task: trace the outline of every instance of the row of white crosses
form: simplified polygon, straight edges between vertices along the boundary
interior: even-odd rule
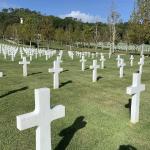
[[[117,67],[121,68],[120,69],[120,78],[124,77],[123,76],[124,70],[124,67],[127,65],[124,63],[124,59],[119,56],[121,55],[118,55],[117,59],[116,57],[117,63]],[[142,58],[141,56],[139,63],[138,61],[139,69],[140,74],[142,74],[144,62],[144,55],[142,55]],[[131,68],[133,65],[134,56],[132,54],[130,58],[130,62]]]
[[[42,88],[40,89],[35,89],[35,110],[32,112],[27,114],[21,115],[16,117],[17,121],[17,128],[22,131],[23,130],[28,129],[33,127],[37,127],[36,130],[36,150],[52,150],[51,137],[51,128],[50,126],[51,122],[55,120],[60,118],[65,117],[65,108],[63,105],[59,105],[53,108],[50,108],[50,89],[46,88]]]
[[[60,68],[60,64],[62,61],[60,58],[60,56],[58,56],[56,61],[54,61],[53,65],[54,63],[54,65],[52,69],[49,69],[49,73],[50,72],[54,73],[53,78],[53,87],[54,89],[58,89],[59,87],[59,75],[61,71],[62,73],[63,69],[64,68]],[[18,63],[23,65],[23,76],[26,77],[27,75],[27,65],[31,63],[25,59],[27,58],[25,57],[23,57],[23,61],[22,61]]]
[[[92,81],[95,82],[97,81],[97,69],[100,68],[100,65],[97,65],[97,60],[93,60],[93,64],[94,65],[90,66],[90,69],[94,70],[93,71]],[[86,60],[84,55],[83,55],[81,60],[79,61],[82,63],[82,67],[81,70],[84,71],[85,69],[85,62],[88,60]],[[103,63],[103,65],[104,65],[104,64]],[[103,68],[102,67],[102,69],[103,69]]]

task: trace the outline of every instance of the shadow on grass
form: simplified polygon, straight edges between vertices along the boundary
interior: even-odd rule
[[[41,74],[43,72],[36,72],[34,73],[28,74],[28,76],[36,75],[37,74]]]
[[[98,81],[104,77],[98,76],[97,78],[97,82]]]
[[[130,145],[121,145],[118,150],[138,150],[136,148]]]
[[[72,83],[72,80],[70,80],[65,82],[64,82],[60,84],[60,88],[70,83]]]
[[[70,70],[64,70],[60,73],[68,72]]]
[[[18,89],[10,91],[7,93],[0,96],[0,98],[2,98],[17,92],[26,90],[27,88],[28,90],[28,86]]]
[[[125,104],[125,108],[128,108],[129,110],[129,116],[131,113],[131,99],[129,99],[128,102],[128,104]]]
[[[76,119],[71,126],[68,127],[62,130],[59,134],[62,138],[63,137],[62,139],[56,147],[55,150],[65,150],[71,141],[76,132],[81,129],[85,127],[87,123],[88,122],[84,121],[85,116],[84,118],[84,116],[81,116],[77,118]]]
[[[85,70],[89,70],[91,68],[88,67],[86,68],[85,69]]]

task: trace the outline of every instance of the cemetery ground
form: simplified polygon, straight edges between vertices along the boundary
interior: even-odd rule
[[[56,150],[129,150],[130,147],[133,150],[150,150],[150,122],[149,118],[150,114],[150,105],[149,101],[150,97],[150,60],[146,56],[142,77],[142,83],[146,85],[146,91],[142,92],[141,96],[140,111],[140,122],[134,125],[130,123],[130,96],[126,94],[126,88],[132,84],[132,78],[133,72],[137,71],[139,67],[137,63],[138,63],[140,56],[135,56],[134,66],[130,67],[129,61],[130,55],[122,56],[124,58],[127,65],[125,68],[125,75],[121,80],[119,77],[119,70],[116,65],[116,56],[113,55],[109,61],[108,55],[105,55],[106,60],[105,64],[106,68],[104,70],[98,69],[98,83],[92,83],[92,70],[88,69],[91,64],[92,66],[92,60],[90,57],[86,63],[86,68],[85,72],[81,72],[81,63],[79,62],[79,58],[75,57],[72,61],[65,52],[62,58],[63,62],[61,66],[64,70],[60,75],[60,89],[53,90],[53,73],[48,73],[48,69],[53,67],[54,56],[47,61],[45,61],[45,57],[38,58],[36,61],[35,57],[29,66],[28,64],[28,77],[22,77],[22,66],[17,63],[21,60],[19,56],[15,59],[15,62],[11,62],[10,59],[6,61],[0,55],[0,68],[4,73],[4,77],[0,79],[0,150],[35,150],[35,128],[30,129],[20,132],[16,126],[16,116],[33,111],[35,106],[34,102],[34,89],[45,87],[51,88],[51,107],[60,104],[64,105],[66,109],[66,114],[65,118],[55,120],[52,124],[52,147]]]

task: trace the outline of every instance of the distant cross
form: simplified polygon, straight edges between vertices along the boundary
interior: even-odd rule
[[[64,62],[61,60],[61,56],[57,56],[57,61],[60,63]]]
[[[30,58],[30,61],[32,61],[33,54],[30,50],[29,54]]]
[[[0,72],[0,77],[3,77],[3,72]]]
[[[48,59],[48,52],[45,52],[45,56],[47,56],[45,58],[47,62]]]
[[[103,53],[100,53],[101,58],[104,56]]]
[[[23,52],[24,51],[20,50],[20,56],[22,60],[23,58]]]
[[[74,58],[74,53],[72,51],[71,55],[72,61]]]
[[[15,117],[17,118],[17,127],[19,130],[23,130],[28,129],[33,127],[37,127],[36,130],[36,150],[50,150],[52,149],[51,142],[51,130],[50,126],[51,122],[55,120],[60,118],[65,117],[65,107],[61,105],[59,105],[51,109],[50,106],[50,89],[46,88],[43,88],[39,89],[35,89],[35,109],[33,112]]]
[[[92,53],[92,59],[94,59],[95,55],[96,54]]]
[[[116,59],[117,61],[117,67],[119,68],[121,58],[119,54]]]
[[[137,63],[140,65],[139,68],[139,73],[142,74],[143,70],[144,61],[144,57],[141,57],[140,60],[141,61]]]
[[[144,44],[142,44],[141,56],[143,56],[144,50]]]
[[[11,61],[14,61],[15,56],[14,52],[11,52]]]
[[[82,71],[86,70],[85,69],[85,63],[86,61],[85,56],[82,56],[82,59],[80,61],[82,64]]]
[[[35,57],[37,60],[38,56],[38,50],[35,50]]]
[[[133,65],[134,56],[132,54],[130,58],[130,62],[131,68]]]
[[[4,58],[6,61],[7,57],[7,53],[5,52],[3,52]]]
[[[124,74],[124,67],[127,65],[124,63],[124,59],[121,59],[120,62],[119,66],[120,68],[120,78],[122,78]]]
[[[132,95],[132,99],[131,110],[131,122],[133,123],[137,123],[139,120],[139,113],[140,97],[140,93],[145,90],[145,85],[143,84],[141,84],[141,74],[139,73],[134,73],[133,75],[133,79],[132,83],[133,82],[131,87],[127,87],[127,94]]]
[[[31,63],[27,61],[25,56],[24,58],[23,56],[23,61],[22,61],[18,63],[23,65],[23,76],[26,77],[27,75],[27,65]]]
[[[101,61],[101,69],[104,69],[104,63],[106,60],[102,54],[100,61]]]
[[[108,55],[109,55],[109,60],[111,58],[112,52],[112,47],[110,43],[110,47]]]
[[[89,67],[91,68],[89,69],[93,69],[93,82],[96,82],[97,80],[97,69],[100,68],[100,65],[97,65],[97,60],[93,60],[93,65]]]
[[[63,69],[64,68],[60,68],[60,63],[58,61],[54,61],[54,65],[52,69],[49,69],[49,72],[53,72],[54,73],[53,78],[53,85],[54,89],[58,89],[59,87],[59,75],[61,71],[62,73]]]

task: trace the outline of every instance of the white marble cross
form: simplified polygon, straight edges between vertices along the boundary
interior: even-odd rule
[[[39,89],[35,89],[35,110],[32,112],[27,114],[21,115],[16,117],[17,121],[17,127],[19,130],[23,130],[28,129],[33,127],[37,127],[36,130],[36,150],[50,150],[52,149],[51,142],[51,130],[50,126],[51,122],[55,120],[60,118],[65,117],[65,108],[63,105],[59,105],[53,108],[50,108],[50,89],[46,88],[43,88]]]
[[[86,70],[85,69],[85,64],[86,60],[84,55],[83,55],[81,60],[80,61],[82,64],[82,71]]]
[[[23,65],[23,76],[26,77],[27,75],[27,65],[31,63],[27,61],[25,56],[24,58],[23,56],[23,61],[22,61],[18,63]]]
[[[143,70],[144,61],[144,57],[141,57],[140,60],[140,62],[138,62],[139,68],[139,73],[142,74]]]
[[[141,74],[139,73],[134,73],[133,76],[132,86],[128,87],[127,88],[127,94],[132,95],[131,111],[131,122],[133,123],[137,123],[139,120],[139,113],[140,97],[140,93],[145,90],[145,85],[141,84]]]
[[[131,68],[133,65],[134,56],[132,54],[130,58],[130,62]]]
[[[94,59],[95,55],[96,54],[92,53],[92,59]]]
[[[0,72],[0,77],[3,77],[3,72]]]
[[[32,58],[33,54],[31,52],[30,54],[30,61],[32,61]]]
[[[89,69],[93,69],[93,76],[92,79],[93,77],[93,82],[96,82],[97,80],[97,69],[100,68],[100,65],[97,65],[97,60],[93,60],[93,65],[89,67],[91,68]]]
[[[100,61],[101,61],[101,69],[104,69],[104,63],[106,60],[102,54]]]
[[[120,71],[120,78],[122,78],[124,74],[124,67],[127,65],[124,63],[124,59],[120,59],[120,65],[119,63]]]
[[[53,65],[54,63],[54,65],[52,69],[49,69],[49,72],[53,72],[54,73],[53,78],[53,87],[54,89],[58,89],[59,87],[59,73],[63,71],[63,68],[60,68],[60,63],[58,61],[54,61]]]
[[[142,47],[141,54],[139,55],[143,56],[144,50],[144,44],[142,44]]]
[[[120,63],[121,59],[120,55],[118,55],[116,59],[117,61],[117,67],[119,68]]]
[[[12,51],[11,54],[11,61],[14,61],[15,55]]]

